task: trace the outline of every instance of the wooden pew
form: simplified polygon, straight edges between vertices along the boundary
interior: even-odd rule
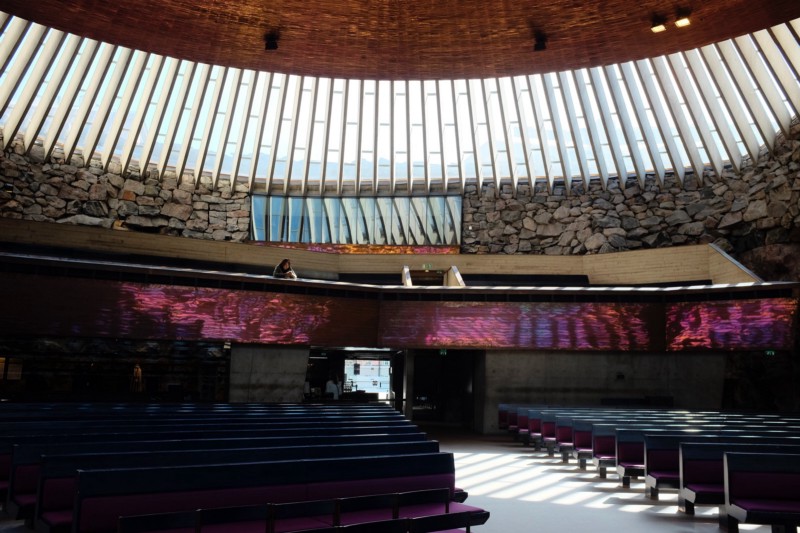
[[[759,443],[789,444],[794,443],[800,445],[800,433],[789,431],[783,432],[772,430],[760,431],[737,430],[736,428],[707,433],[684,432],[673,434],[665,434],[653,433],[645,434],[645,494],[651,499],[658,500],[660,490],[664,488],[674,488],[680,491],[681,483],[681,467],[680,448],[683,443],[725,443],[750,442],[754,444]],[[722,469],[722,453],[718,455],[719,465],[719,482],[721,495]]]
[[[725,503],[724,488],[724,453],[732,452],[800,454],[800,444],[792,444],[793,440],[774,439],[766,442],[761,438],[752,438],[743,437],[736,439],[726,439],[722,442],[711,439],[700,441],[694,439],[690,442],[682,442],[679,446],[680,473],[678,506],[680,511],[693,516],[697,505],[710,505],[723,507]]]
[[[7,513],[15,519],[28,519],[33,517],[35,510],[39,516],[43,513],[71,509],[75,498],[74,479],[78,469],[90,469],[141,466],[169,466],[275,460],[293,460],[318,458],[431,453],[439,451],[438,442],[423,440],[412,442],[387,442],[349,444],[316,444],[311,446],[299,444],[281,447],[235,447],[215,449],[192,449],[192,441],[186,441],[184,450],[160,450],[156,449],[122,452],[113,452],[113,447],[97,447],[72,455],[40,455],[38,462],[20,470],[9,492],[6,507]],[[51,446],[53,450],[58,453],[57,447]],[[238,446],[246,446],[241,441]]]
[[[455,472],[452,454],[440,452],[435,454],[423,454],[380,457],[365,457],[158,468],[141,468],[102,470],[79,470],[77,478],[78,495],[72,519],[73,533],[98,533],[115,530],[118,516],[157,512],[186,511],[201,508],[259,504],[265,502],[281,503],[367,495],[387,492],[387,488],[411,491],[435,488],[446,488],[452,493],[455,487]],[[451,502],[456,511],[465,504]]]
[[[773,532],[783,532],[794,531],[800,524],[800,455],[725,452],[724,457],[724,488],[725,500],[724,513],[720,512],[721,520],[725,517],[728,530],[732,533],[738,533],[740,523],[755,524],[771,524]]]

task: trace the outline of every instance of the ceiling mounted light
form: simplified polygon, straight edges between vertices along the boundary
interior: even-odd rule
[[[666,31],[666,17],[659,15],[654,15],[652,19],[651,31],[654,33],[660,33]]]
[[[679,9],[676,13],[676,18],[675,23],[676,27],[685,27],[690,25],[690,21],[689,17],[690,15],[690,11],[686,9]]]
[[[268,32],[264,35],[265,45],[265,50],[278,50],[279,30],[277,29],[273,29]]]
[[[534,51],[542,51],[546,50],[547,46],[547,37],[544,33],[540,31],[536,31],[534,35],[535,40],[534,45]]]

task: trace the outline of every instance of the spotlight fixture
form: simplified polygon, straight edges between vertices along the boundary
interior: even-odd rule
[[[534,41],[534,51],[542,51],[546,50],[547,46],[547,40],[548,42],[547,36],[543,33],[545,32],[537,31],[534,34],[535,43]]]
[[[690,25],[690,11],[687,9],[678,9],[676,13],[676,17],[675,24],[676,27],[685,27]]]
[[[265,43],[265,50],[278,50],[278,42],[280,35],[278,29],[272,29],[266,33],[264,37]]]
[[[653,15],[651,29],[652,33],[660,33],[666,31],[666,17],[657,14]]]

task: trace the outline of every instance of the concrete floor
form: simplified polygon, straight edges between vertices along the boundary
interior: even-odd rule
[[[429,435],[440,442],[440,449],[454,453],[456,466],[456,485],[470,492],[466,503],[489,510],[492,515],[485,525],[473,529],[477,533],[511,533],[524,532],[551,533],[626,533],[630,532],[665,533],[719,533],[716,507],[697,507],[697,513],[693,518],[677,511],[677,490],[662,489],[659,500],[655,501],[645,497],[643,479],[633,480],[629,489],[622,487],[615,474],[609,472],[608,479],[600,479],[591,464],[586,471],[581,471],[574,460],[567,464],[562,463],[560,456],[551,459],[545,452],[536,452],[504,435],[478,436],[436,426],[421,426]],[[770,526],[740,525],[741,531],[770,532]]]
[[[438,440],[443,451],[452,451],[455,456],[457,485],[470,493],[466,503],[490,510],[491,516],[487,524],[473,529],[477,533],[520,533],[524,532],[551,533],[573,532],[578,533],[696,533],[700,532],[719,533],[716,507],[697,507],[697,515],[690,517],[678,511],[676,490],[662,490],[659,502],[645,498],[643,480],[634,480],[629,488],[622,488],[614,473],[602,481],[591,467],[585,471],[579,470],[575,461],[564,465],[559,457],[549,458],[545,452],[535,452],[505,435],[480,436],[440,426],[420,426],[432,438]],[[0,533],[29,533],[22,523],[0,518]],[[767,526],[741,525],[740,530],[767,533],[772,530]]]

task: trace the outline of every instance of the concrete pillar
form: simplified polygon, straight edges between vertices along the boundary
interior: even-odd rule
[[[310,352],[308,348],[286,347],[269,347],[257,345],[234,345],[231,347],[230,386],[229,401],[233,403],[242,402],[298,402],[303,400],[303,388],[306,377],[307,366]]]
[[[404,400],[403,411],[403,415],[409,420],[413,420],[414,386],[414,364],[415,358],[413,350],[407,350],[405,356],[405,360],[403,386],[403,396]]]

